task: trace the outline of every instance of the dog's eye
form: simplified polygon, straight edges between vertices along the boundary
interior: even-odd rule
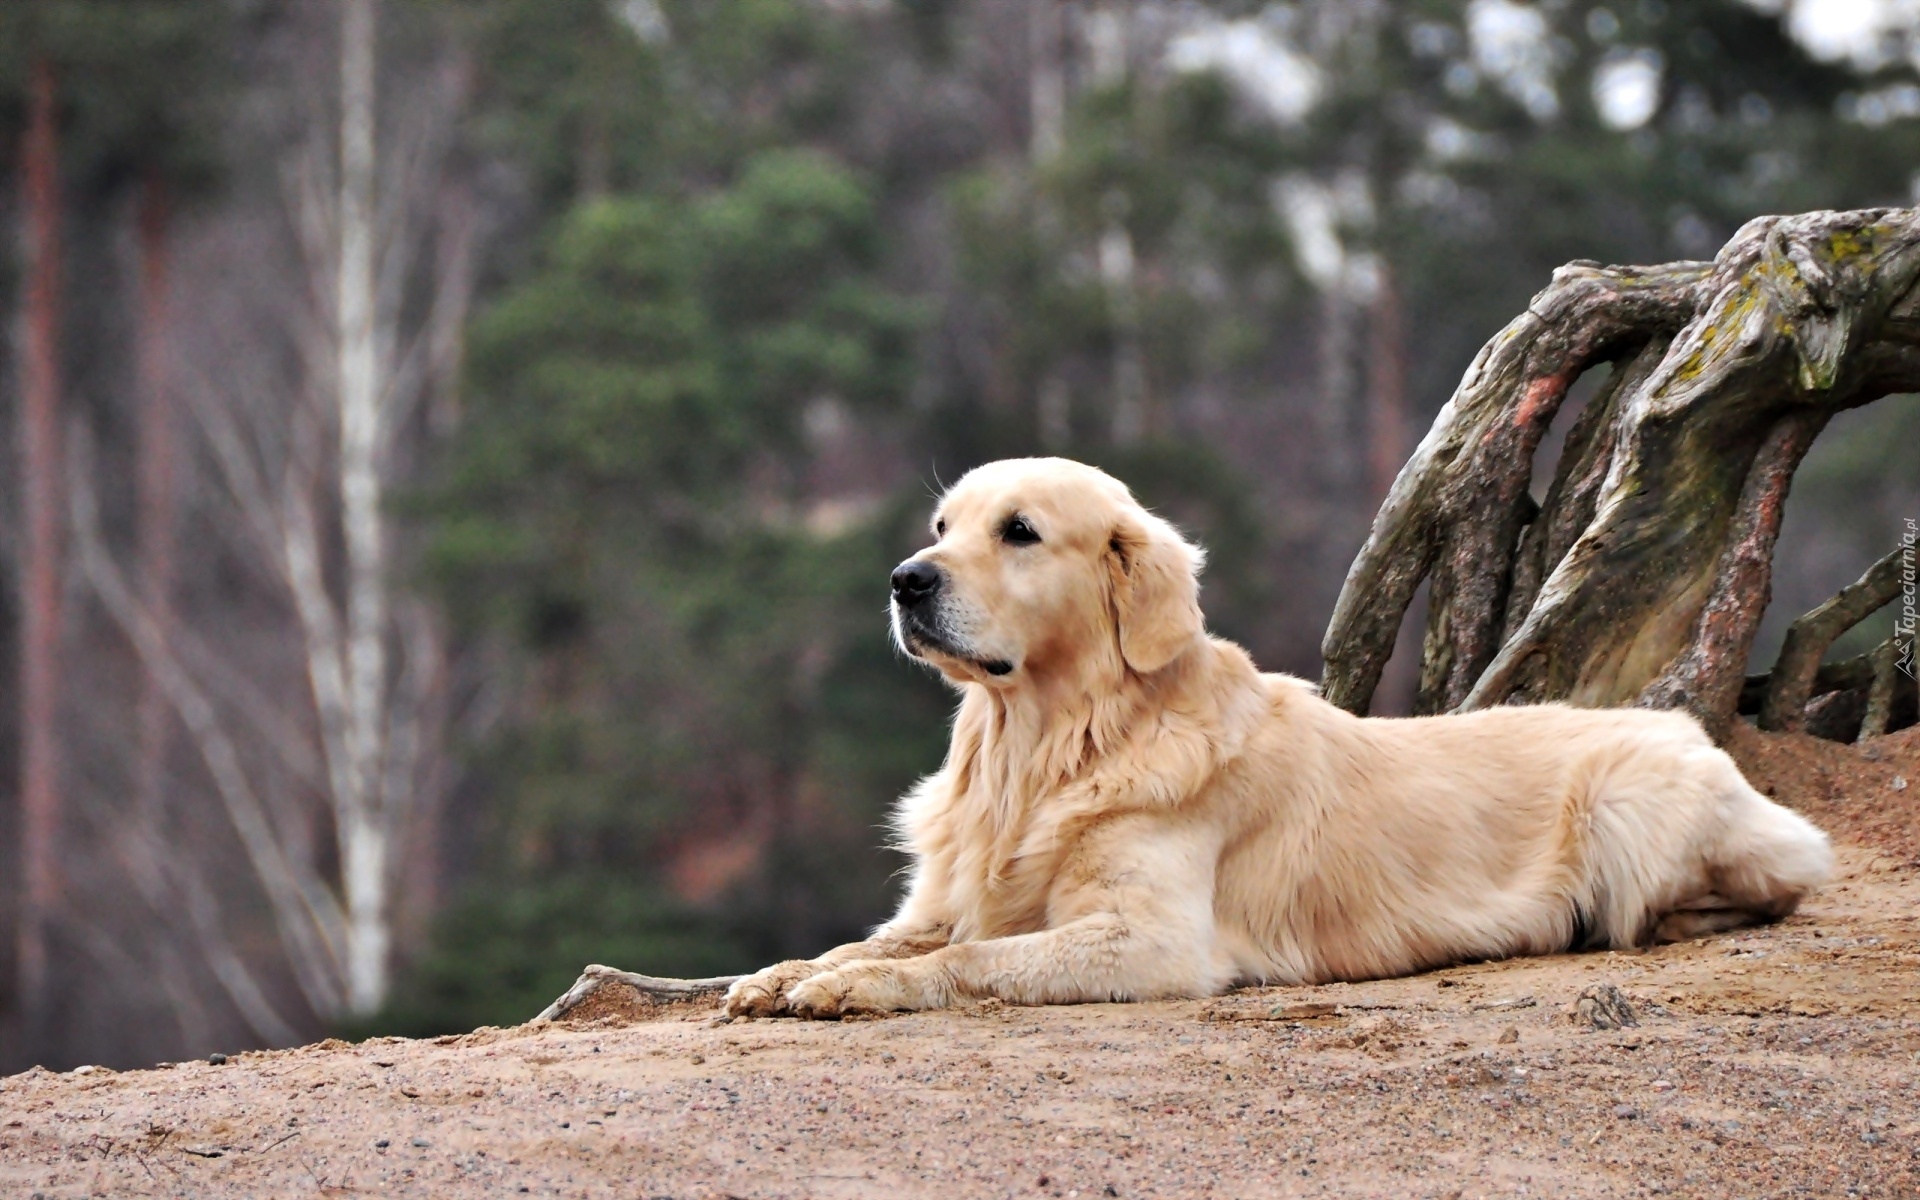
[[[1014,516],[1007,521],[1001,532],[1002,540],[1011,545],[1029,545],[1037,543],[1041,540],[1036,530],[1024,517]]]
[[[943,519],[936,521],[935,528],[936,537],[943,537],[947,529],[947,523]]]

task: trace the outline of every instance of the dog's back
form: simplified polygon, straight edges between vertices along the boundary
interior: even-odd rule
[[[1676,713],[1541,706],[1418,719],[1358,719],[1321,701],[1300,681],[1266,675],[1276,718],[1227,781],[1233,821],[1244,823],[1222,862],[1218,910],[1249,978],[1302,981],[1400,974],[1452,961],[1554,951],[1585,945],[1620,946],[1784,915],[1829,874],[1832,857],[1824,833],[1757,794],[1691,718]]]

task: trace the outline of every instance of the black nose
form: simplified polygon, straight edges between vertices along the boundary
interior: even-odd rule
[[[918,560],[908,560],[896,568],[891,575],[891,584],[894,600],[904,607],[912,607],[934,595],[939,589],[942,579],[939,569],[930,563]]]

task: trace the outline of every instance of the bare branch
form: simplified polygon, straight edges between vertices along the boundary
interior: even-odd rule
[[[278,1012],[226,934],[212,894],[186,855],[165,854],[96,803],[82,809],[161,927],[176,931],[183,910],[193,935],[193,946],[207,963],[215,979],[256,1038],[268,1046],[293,1045],[303,1040],[290,1022]],[[159,973],[187,1044],[198,1047],[212,1044],[204,1008],[179,965],[179,957],[171,943],[156,948],[152,970]]]
[[[385,740],[387,750],[384,776],[380,792],[380,809],[393,818],[396,826],[403,824],[415,789],[417,772],[422,754],[426,701],[436,688],[444,665],[442,646],[431,615],[424,604],[417,601],[397,606],[404,653],[402,674],[392,691]]]
[[[1901,551],[1895,550],[1873,565],[1862,577],[1813,610],[1796,619],[1789,628],[1779,656],[1769,677],[1759,719],[1761,729],[1796,732],[1804,726],[1805,708],[1813,692],[1816,674],[1828,649],[1842,635],[1893,600],[1899,594]]]
[[[309,867],[286,857],[241,762],[241,757],[204,693],[168,652],[152,622],[126,584],[100,538],[95,505],[85,472],[75,470],[70,500],[77,555],[85,579],[139,653],[146,668],[168,698],[197,747],[257,877],[267,895],[296,976],[316,1012],[338,1012],[340,1000],[338,954],[343,924],[337,904]]]

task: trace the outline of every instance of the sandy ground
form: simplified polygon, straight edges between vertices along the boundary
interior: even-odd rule
[[[1407,979],[1315,988],[1245,990],[1213,1001],[1042,1009],[999,1006],[835,1024],[717,1021],[710,1007],[607,1014],[584,1026],[484,1030],[455,1039],[334,1043],[137,1072],[33,1072],[0,1080],[0,1197],[258,1196],[893,1197],[1056,1196],[1705,1197],[1920,1196],[1920,889],[1920,730],[1907,730],[1867,750],[1748,735],[1733,746],[1754,779],[1823,821],[1843,842],[1844,876],[1786,924],[1639,953],[1598,953],[1468,966]],[[1637,1007],[1638,1026],[1600,1031],[1576,1012],[1583,990],[1614,983]]]

